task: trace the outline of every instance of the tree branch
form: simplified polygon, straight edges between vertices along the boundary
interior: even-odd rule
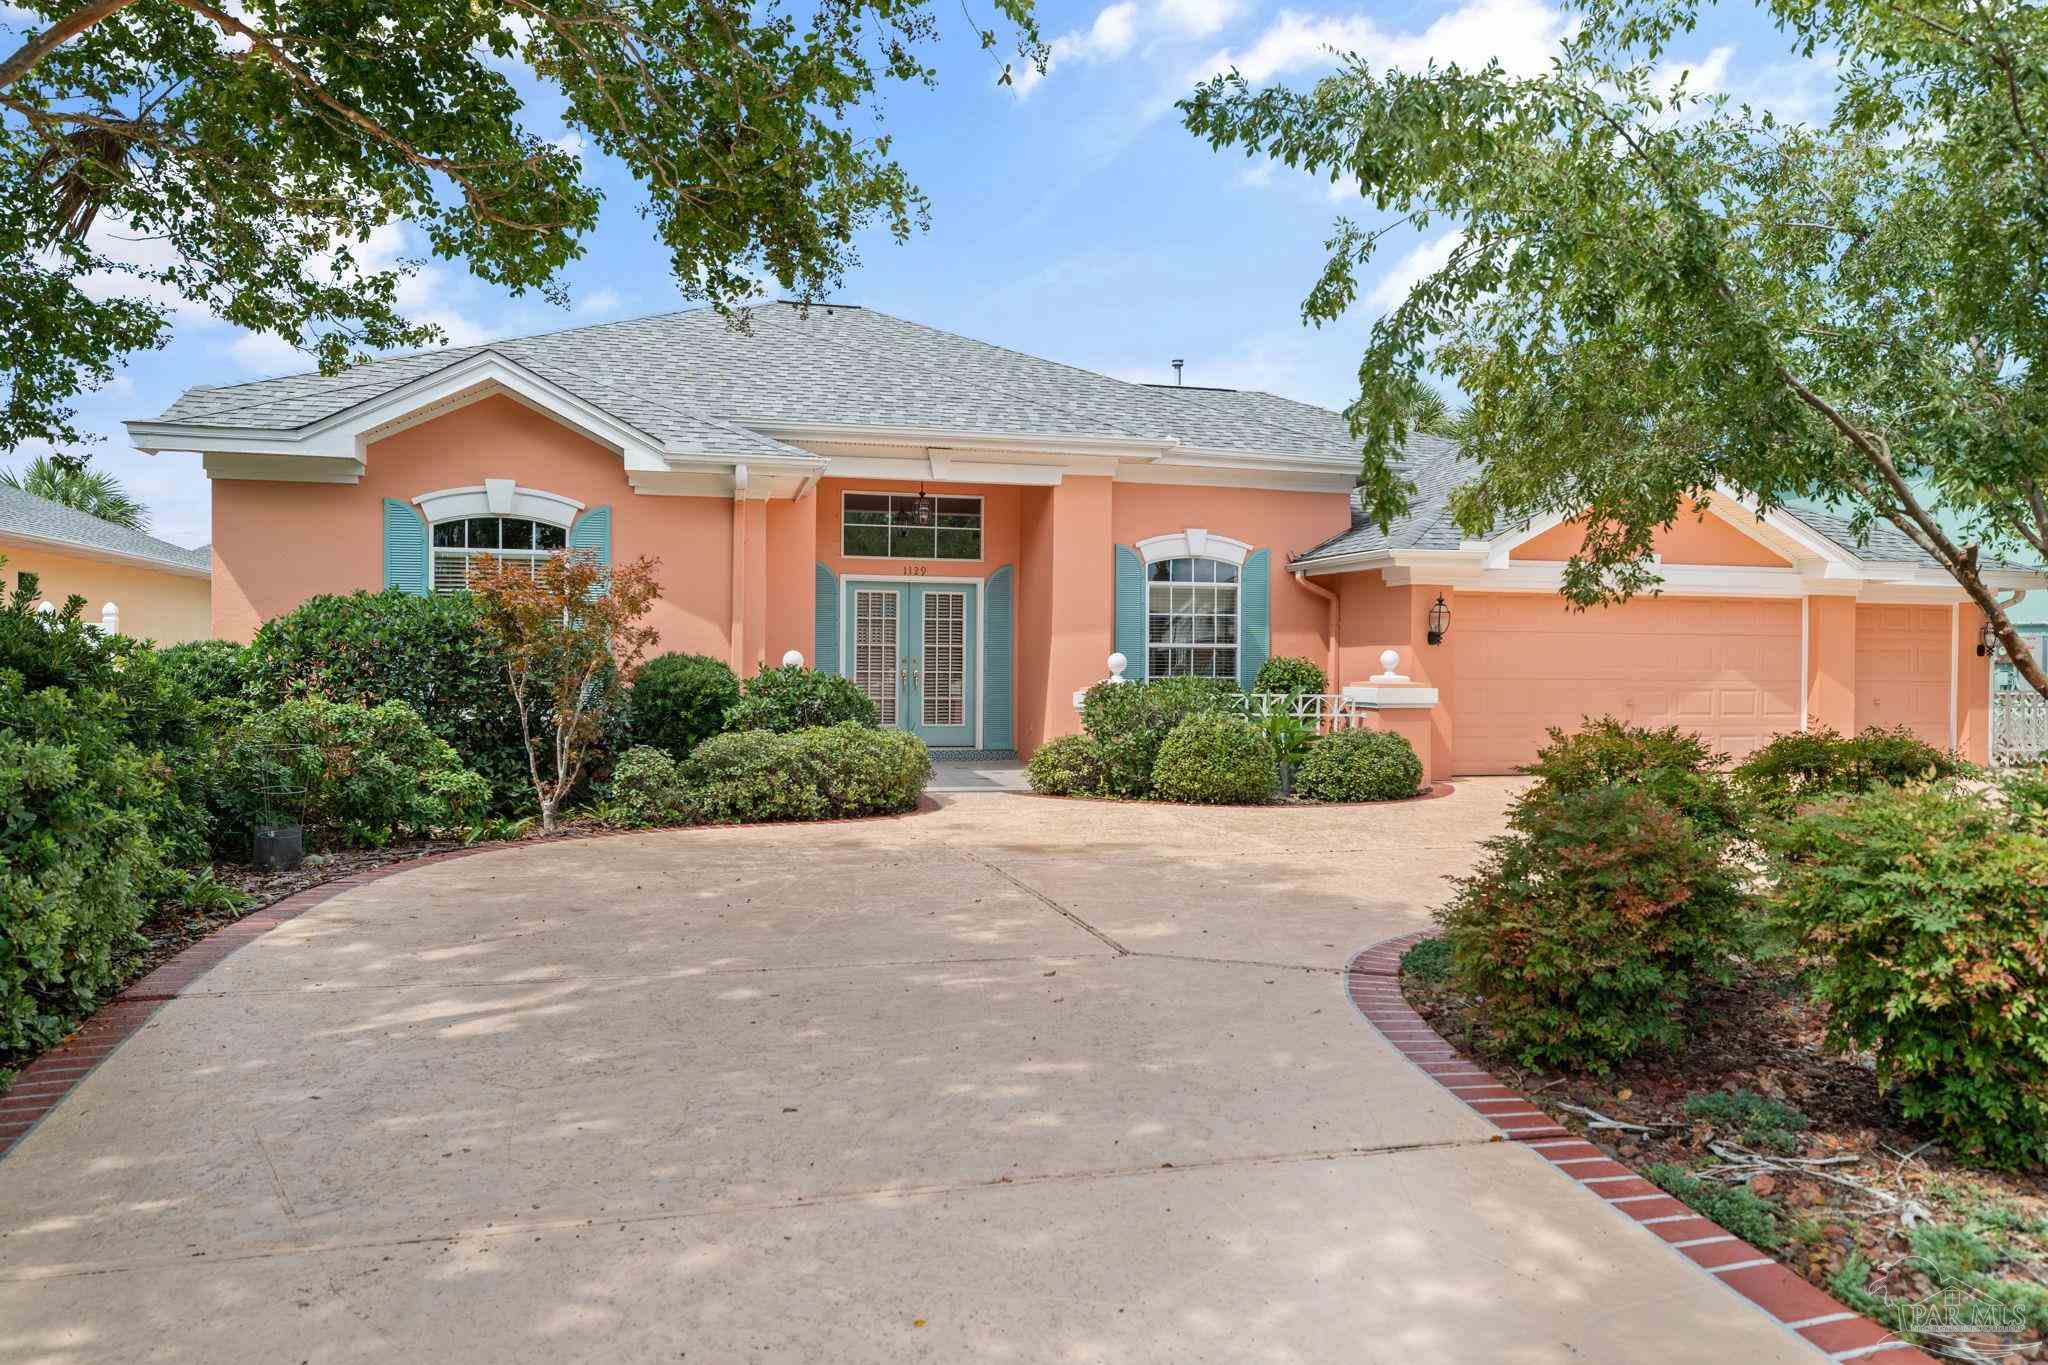
[[[96,0],[55,22],[41,34],[33,36],[0,65],[0,89],[6,89],[25,76],[52,51],[64,42],[94,26],[130,4],[135,0]]]

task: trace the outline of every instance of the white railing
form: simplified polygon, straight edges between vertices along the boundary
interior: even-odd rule
[[[2030,691],[1996,691],[1992,698],[1992,728],[1991,759],[1993,766],[2020,766],[2048,760],[2048,699]]]
[[[1363,710],[1340,694],[1265,693],[1236,693],[1230,700],[1234,708],[1251,719],[1263,722],[1274,715],[1289,715],[1319,734],[1338,729],[1355,728],[1363,724]]]

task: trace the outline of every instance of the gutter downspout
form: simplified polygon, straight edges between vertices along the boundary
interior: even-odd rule
[[[746,534],[745,499],[749,484],[748,466],[739,462],[733,468],[732,573],[730,640],[729,648],[730,662],[736,674],[745,677],[743,630],[746,600],[745,565]]]
[[[1342,685],[1339,675],[1339,642],[1340,604],[1337,594],[1311,582],[1303,571],[1294,571],[1293,576],[1299,585],[1311,592],[1325,598],[1327,602],[1327,626],[1329,639],[1327,662],[1328,686],[1341,691]]]

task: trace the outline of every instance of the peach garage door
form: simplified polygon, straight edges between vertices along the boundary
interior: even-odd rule
[[[1779,733],[1798,729],[1800,718],[1801,605],[1798,601],[1644,598],[1616,607],[1569,613],[1557,597],[1545,594],[1458,594],[1451,627],[1457,649],[1455,682],[1450,691],[1454,774],[1505,774],[1532,760],[1550,725],[1571,731],[1586,717],[1611,714],[1641,726],[1680,725],[1704,735],[1726,753],[1744,755]]]
[[[1857,686],[1856,727],[1907,725],[1927,743],[1946,750],[1951,745],[1949,704],[1952,634],[1951,608],[1944,606],[1903,606],[1859,605],[1857,612],[1856,678]]]

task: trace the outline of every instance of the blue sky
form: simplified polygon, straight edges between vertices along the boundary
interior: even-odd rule
[[[1170,359],[1185,358],[1187,383],[1256,388],[1338,408],[1352,397],[1363,334],[1444,241],[1443,229],[1391,242],[1360,306],[1338,325],[1314,331],[1300,323],[1299,304],[1323,263],[1321,244],[1335,215],[1365,207],[1326,182],[1210,149],[1181,128],[1171,105],[1205,75],[1234,64],[1253,79],[1303,84],[1330,67],[1330,47],[1361,52],[1379,66],[1499,58],[1513,69],[1540,70],[1567,22],[1546,0],[1440,0],[1330,8],[1240,0],[1100,0],[1041,11],[1056,56],[1046,76],[1000,89],[988,56],[961,39],[962,21],[942,4],[939,88],[889,90],[885,110],[900,158],[932,200],[932,228],[900,246],[875,233],[839,298],[1127,379],[1171,381]],[[92,455],[150,505],[155,533],[188,546],[210,538],[207,485],[196,455],[141,456],[130,447],[119,421],[160,412],[188,384],[229,383],[308,368],[290,348],[183,310],[168,349],[134,357],[113,385],[80,401],[85,424],[104,436]],[[442,324],[458,344],[682,307],[628,177],[593,156],[590,166],[607,206],[584,258],[567,272],[574,304],[566,312],[532,296],[517,300],[470,279],[458,263],[433,262],[407,285],[409,308]],[[1741,4],[1702,25],[1674,56],[1693,70],[1692,82],[1770,104],[1784,114],[1811,115],[1824,95],[1824,72],[1788,57],[1784,40]],[[549,100],[536,91],[530,123],[545,136],[565,133]],[[379,244],[395,256],[418,249],[411,240]],[[19,466],[33,450],[0,455],[0,466]]]

